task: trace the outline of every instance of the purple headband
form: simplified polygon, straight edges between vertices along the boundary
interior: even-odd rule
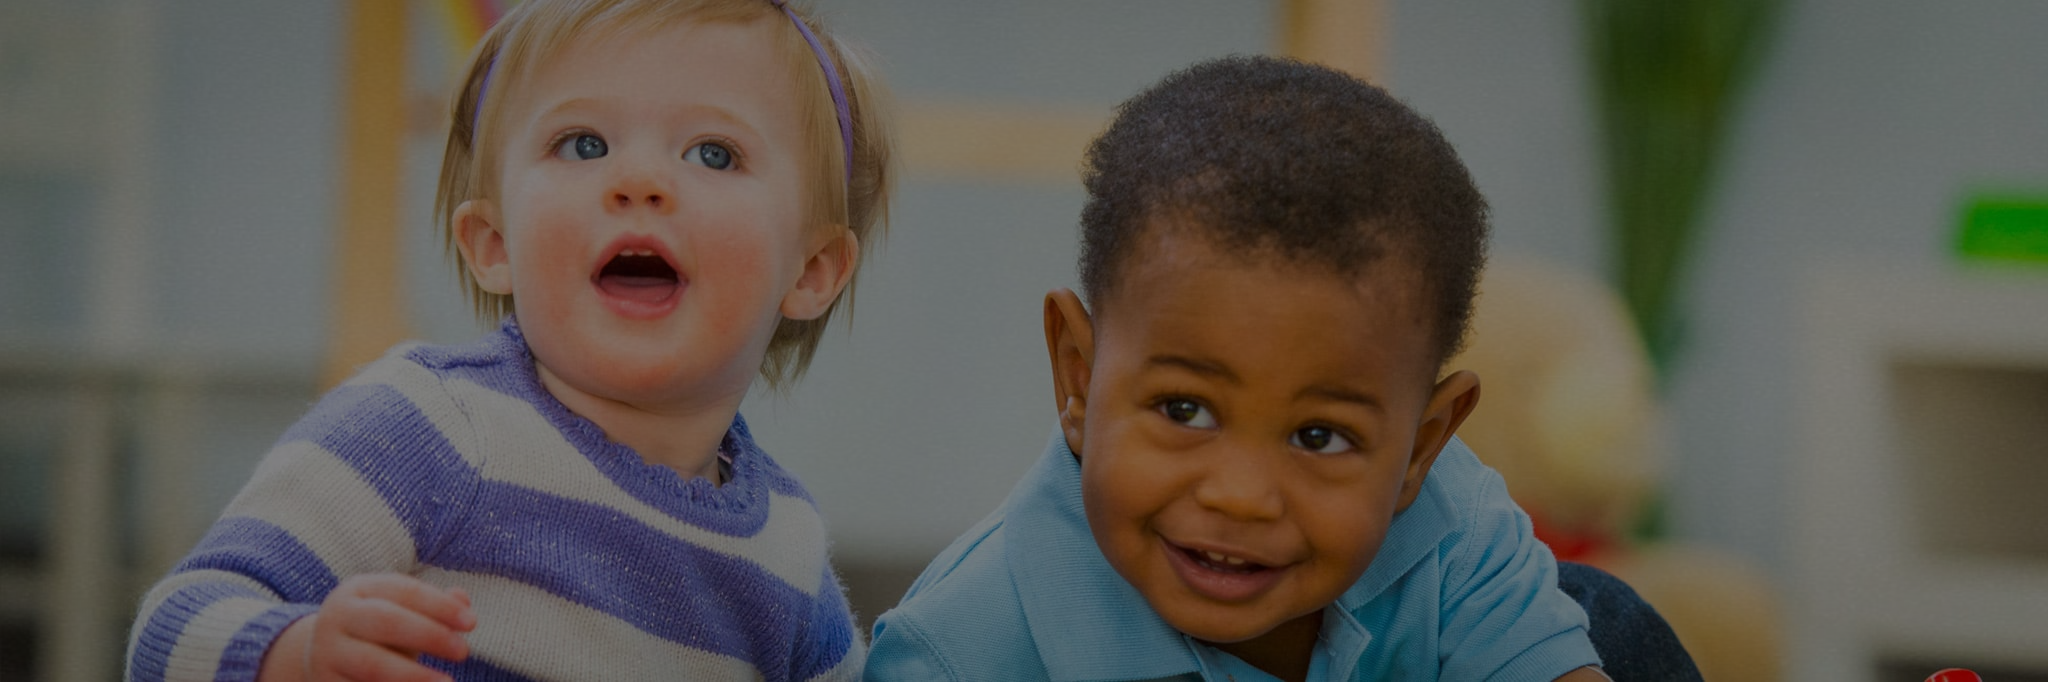
[[[836,116],[844,153],[845,173],[844,182],[851,183],[853,143],[851,132],[850,109],[844,88],[834,63],[821,43],[803,20],[787,4],[787,0],[769,0],[771,4],[783,11],[789,18],[809,45],[823,70],[836,111]],[[472,113],[472,132],[475,128],[495,69],[495,57],[489,66],[479,87],[476,99],[476,108]]]
[[[844,181],[850,183],[852,171],[853,142],[851,132],[850,109],[844,88],[835,65],[828,53],[807,25],[784,0],[770,0],[771,4],[783,10],[810,46],[822,68],[836,109],[837,120],[843,145],[846,176]]]

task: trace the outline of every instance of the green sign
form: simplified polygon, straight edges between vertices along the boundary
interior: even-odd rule
[[[1955,248],[1963,258],[1976,260],[2018,261],[2048,264],[2048,195],[1985,194],[1971,197],[1965,205]]]

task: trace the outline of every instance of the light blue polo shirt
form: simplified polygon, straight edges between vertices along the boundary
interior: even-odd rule
[[[1056,433],[1042,458],[995,512],[955,541],[928,566],[898,606],[877,619],[866,667],[867,680],[1257,680],[1264,674],[1171,628],[1113,568],[1094,544],[1082,507],[1079,463]],[[1548,548],[1534,538],[1528,518],[1510,501],[1501,478],[1455,439],[1441,453],[1415,502],[1395,518],[1377,555],[1357,583],[1326,609],[1311,680],[1552,680],[1572,670],[1600,663],[1586,635],[1587,620],[1579,605],[1557,588],[1556,564]]]

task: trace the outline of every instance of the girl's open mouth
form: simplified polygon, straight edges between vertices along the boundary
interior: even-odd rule
[[[609,296],[643,304],[656,305],[667,301],[679,291],[681,282],[677,272],[668,262],[650,249],[623,249],[602,267],[596,277],[598,287]]]
[[[660,246],[641,239],[631,239],[615,246],[612,256],[602,264],[592,276],[592,284],[598,290],[602,304],[614,313],[630,319],[657,319],[676,309],[688,282]]]

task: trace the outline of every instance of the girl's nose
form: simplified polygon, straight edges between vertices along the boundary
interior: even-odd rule
[[[658,181],[658,177],[654,172],[644,169],[628,168],[614,178],[608,193],[606,204],[608,210],[614,212],[637,210],[650,210],[659,214],[667,214],[675,211],[676,199],[671,190]]]
[[[618,189],[613,191],[610,200],[610,207],[616,211],[625,211],[637,208],[644,208],[665,214],[673,210],[674,200],[668,193],[659,189],[649,188]]]

